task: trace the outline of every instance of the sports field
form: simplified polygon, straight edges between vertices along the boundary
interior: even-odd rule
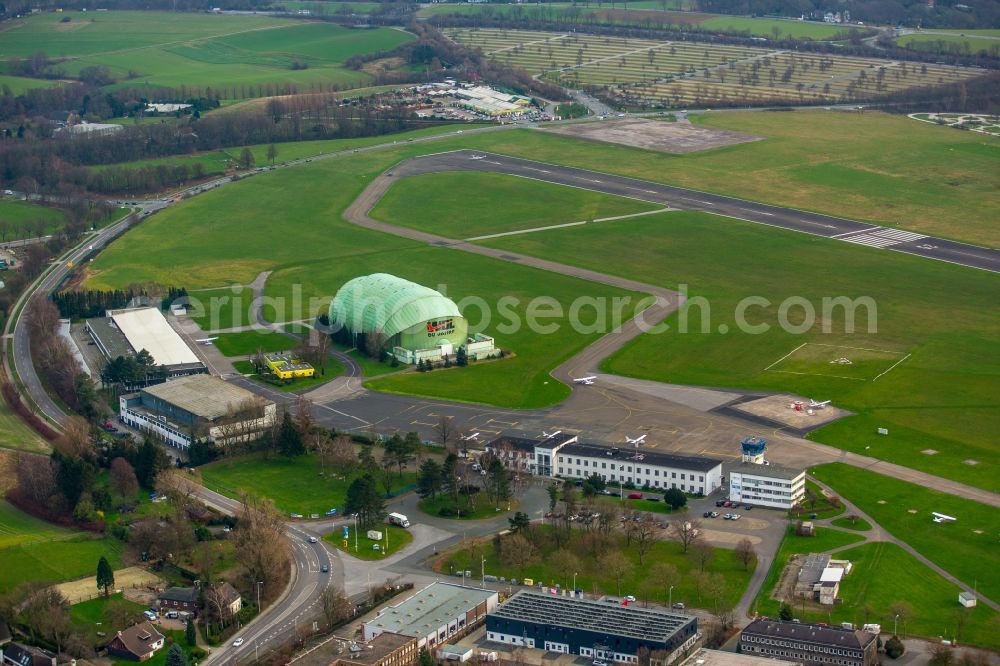
[[[643,336],[605,361],[606,371],[675,383],[788,391],[826,401],[859,414],[814,434],[816,440],[996,490],[1000,459],[992,434],[1000,424],[1000,360],[991,350],[998,342],[995,312],[991,307],[997,287],[996,275],[699,213],[674,212],[600,224],[488,240],[488,245],[675,288],[682,284],[696,301],[668,320],[669,332]],[[857,309],[853,333],[848,333],[844,307],[827,307],[830,333],[823,333],[824,298],[871,298],[877,314],[876,332],[868,332],[869,316],[864,306]],[[782,328],[781,304],[790,298],[803,299],[816,314],[816,321],[803,334]],[[767,300],[746,309],[746,324],[767,327],[762,333],[742,332],[736,316],[742,300],[751,297]],[[801,326],[805,309],[797,305],[788,312],[787,324]],[[882,438],[874,433],[877,427],[887,427],[890,434]],[[932,457],[918,452],[929,447],[938,450]],[[830,362],[847,358],[851,365]]]
[[[992,507],[839,463],[814,467],[810,473],[868,514],[883,528],[968,585],[977,585],[980,592],[994,600],[1000,599],[1000,573],[995,565],[997,536],[1000,532],[1000,512]],[[943,513],[957,518],[953,523],[936,523],[932,521],[932,512]]]
[[[848,56],[791,52],[755,46],[742,46],[695,42],[660,41],[570,33],[474,29],[451,29],[447,34],[461,43],[479,48],[496,61],[522,68],[574,87],[599,86],[624,106],[652,108],[793,101],[803,102],[844,102],[862,100],[906,89],[950,83],[982,75],[980,70],[932,64],[917,64]]]
[[[413,228],[455,239],[541,227],[632,214],[656,209],[655,204],[507,175],[474,173],[443,173],[413,176],[397,181],[371,212],[371,217],[400,226]],[[463,196],[448,196],[460,191]]]
[[[287,83],[309,88],[310,84],[357,86],[369,80],[368,74],[344,69],[343,62],[354,54],[390,49],[412,38],[402,31],[388,29],[356,30],[329,24],[250,16],[111,11],[44,13],[7,23],[0,35],[0,58],[22,57],[39,51],[71,59],[58,65],[72,76],[89,66],[106,66],[121,86],[213,88],[225,98],[238,99],[263,95],[267,86],[280,91]],[[306,63],[309,67],[292,69],[294,63]]]

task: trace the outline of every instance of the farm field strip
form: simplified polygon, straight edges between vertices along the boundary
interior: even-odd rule
[[[761,48],[687,42],[659,41],[561,33],[468,29],[449,31],[449,37],[469,46],[478,46],[494,59],[565,84],[578,86],[603,85],[627,104],[660,105],[696,102],[751,100],[830,101],[864,99],[913,87],[952,83],[980,75],[975,69],[937,65],[919,65],[870,58],[794,53]]]

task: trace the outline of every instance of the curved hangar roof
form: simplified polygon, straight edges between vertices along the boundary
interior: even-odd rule
[[[443,317],[462,317],[455,303],[435,290],[389,274],[377,273],[352,279],[340,288],[331,302],[329,313],[331,324],[339,324],[354,332],[380,330],[387,339],[415,325]]]

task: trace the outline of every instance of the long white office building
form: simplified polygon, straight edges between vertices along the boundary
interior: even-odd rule
[[[553,474],[573,478],[585,478],[598,473],[606,482],[631,483],[639,487],[646,486],[663,490],[677,488],[687,493],[707,495],[719,488],[722,482],[722,461],[706,457],[677,455],[652,451],[648,449],[607,447],[578,443],[566,443],[553,451]]]

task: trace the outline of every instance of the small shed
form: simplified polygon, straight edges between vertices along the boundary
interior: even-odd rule
[[[977,606],[977,599],[975,593],[971,591],[962,591],[959,595],[959,603],[963,606],[967,608],[971,608]]]

